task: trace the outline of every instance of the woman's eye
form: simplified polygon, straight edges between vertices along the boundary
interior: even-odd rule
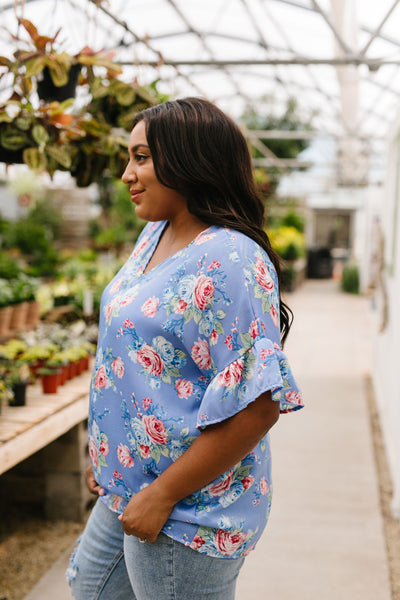
[[[150,157],[148,155],[136,154],[134,156],[136,162],[138,163],[142,162],[148,158]]]

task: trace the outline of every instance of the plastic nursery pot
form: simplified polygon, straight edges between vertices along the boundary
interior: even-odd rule
[[[75,65],[71,65],[68,77],[68,82],[62,86],[56,86],[52,80],[49,69],[45,67],[41,75],[41,78],[38,77],[37,84],[37,91],[40,99],[48,101],[48,102],[55,101],[61,102],[70,98],[74,98],[75,96],[78,79],[81,68],[80,63]]]
[[[24,406],[26,403],[26,394],[27,382],[17,383],[12,386],[13,398],[9,400],[9,406]]]

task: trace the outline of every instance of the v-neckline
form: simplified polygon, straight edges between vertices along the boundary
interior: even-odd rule
[[[157,264],[153,268],[147,269],[148,266],[153,257],[162,237],[166,230],[169,224],[166,220],[160,228],[159,236],[155,240],[155,242],[152,247],[150,255],[141,273],[142,278],[143,277],[152,273],[157,269],[171,260],[174,259],[187,249],[194,244],[199,237],[211,228],[211,226],[209,226],[205,229],[199,232],[187,245],[173,253]]]

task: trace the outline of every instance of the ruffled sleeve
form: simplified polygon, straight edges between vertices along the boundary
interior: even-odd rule
[[[272,399],[280,402],[280,413],[294,412],[303,406],[301,394],[294,378],[287,358],[280,346],[279,309],[279,297],[277,276],[273,265],[266,253],[252,240],[236,232],[227,231],[224,246],[219,239],[218,254],[220,260],[214,261],[216,268],[207,268],[207,277],[199,275],[194,288],[202,290],[201,301],[196,304],[206,307],[193,322],[191,356],[202,373],[203,380],[207,382],[197,415],[197,426],[201,428],[228,418],[240,411],[266,391],[271,391]]]
[[[301,394],[292,373],[287,357],[280,347],[267,338],[260,338],[244,353],[242,357],[232,362],[214,376],[207,388],[202,400],[198,415],[197,427],[202,428],[211,424],[219,422],[239,412],[263,393],[270,390],[272,395],[272,400],[280,402],[280,413],[287,413],[297,410],[303,407]]]

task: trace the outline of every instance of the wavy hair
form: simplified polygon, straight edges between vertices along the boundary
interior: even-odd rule
[[[136,115],[134,125],[143,120],[157,178],[163,185],[176,190],[186,196],[189,211],[207,224],[231,228],[241,232],[252,239],[266,251],[276,270],[279,283],[281,279],[280,258],[272,248],[268,237],[264,229],[264,206],[257,193],[254,182],[250,155],[246,140],[236,123],[212,103],[202,98],[190,97],[166,102],[144,110]],[[280,317],[281,343],[284,344],[293,319],[293,313],[280,297]]]

